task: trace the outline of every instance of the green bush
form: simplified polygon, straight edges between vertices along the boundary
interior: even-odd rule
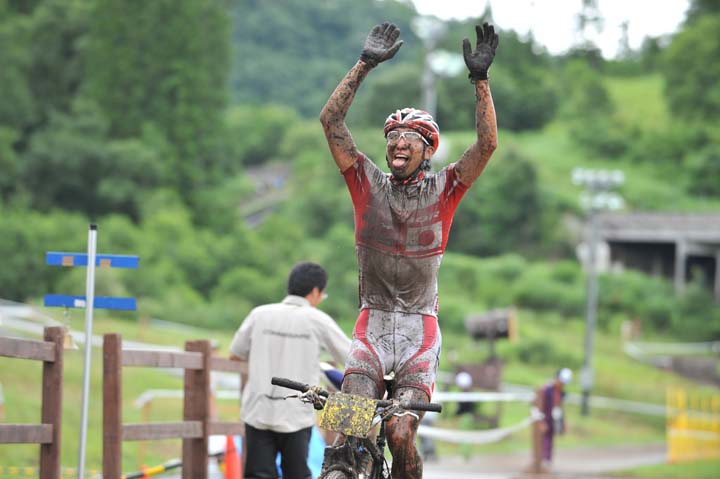
[[[543,214],[539,181],[536,168],[527,156],[515,149],[508,149],[502,153],[496,166],[491,166],[471,190],[466,193],[457,210],[453,224],[453,231],[448,243],[448,248],[468,254],[487,256],[530,249],[535,247],[542,239],[541,219]]]
[[[665,330],[670,327],[676,306],[676,301],[671,284],[667,281],[659,278],[651,277],[642,273],[633,271],[601,275],[599,279],[599,307],[602,312],[599,316],[599,326],[604,327],[603,318],[615,313],[622,313],[632,318],[640,318],[644,324],[660,330]]]
[[[88,223],[81,215],[59,212],[48,215],[20,208],[14,209],[0,206],[0,256],[3,260],[0,270],[0,297],[7,299],[21,301],[48,293],[71,294],[67,292],[58,290],[57,282],[65,272],[62,268],[50,267],[45,264],[45,252],[50,251],[82,251],[87,249],[87,233]]]
[[[528,268],[520,279],[512,286],[515,303],[520,306],[546,311],[556,311],[567,316],[581,316],[585,302],[585,291],[582,282],[569,283],[559,280],[554,276],[555,264],[541,264],[535,264]]]
[[[541,365],[561,365],[564,367],[577,368],[582,363],[579,359],[573,355],[560,349],[547,340],[537,339],[526,340],[521,342],[513,348],[515,357],[520,361],[526,364]]]
[[[695,195],[720,197],[720,146],[713,144],[694,154],[690,155],[688,160],[689,178],[688,191]]]
[[[706,286],[699,277],[695,277],[686,287],[678,302],[677,313],[673,320],[672,329],[678,337],[688,340],[701,341],[720,340],[720,311],[711,294]]]
[[[465,326],[465,319],[467,315],[473,312],[478,312],[477,310],[473,311],[472,307],[457,297],[448,295],[440,298],[440,306],[438,314],[438,320],[442,332],[453,333],[461,335],[467,334]],[[483,308],[478,308],[482,313]]]

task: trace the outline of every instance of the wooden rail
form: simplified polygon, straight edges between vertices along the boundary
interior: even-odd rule
[[[64,327],[46,327],[44,331],[44,341],[38,341],[4,337],[0,338],[0,356],[39,361],[43,361],[42,386],[41,424],[30,425],[20,424],[0,424],[0,443],[40,443],[40,458],[39,479],[60,479],[61,421],[63,379],[63,361]]]
[[[239,434],[244,430],[241,422],[210,422],[210,370],[241,373],[241,364],[227,359],[212,357],[210,341],[205,340],[187,341],[184,352],[152,351],[148,350],[123,350],[121,335],[107,333],[104,337],[103,350],[103,479],[120,479],[122,475],[121,467],[122,441],[153,440],[175,438],[182,438],[182,479],[207,479],[208,461],[208,436],[215,434]],[[184,369],[184,401],[182,422],[122,424],[122,367],[156,367]]]

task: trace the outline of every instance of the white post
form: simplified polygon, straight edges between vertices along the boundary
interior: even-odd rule
[[[94,290],[97,232],[97,224],[90,224],[88,234],[88,245],[86,287],[85,318],[85,352],[83,374],[83,383],[81,413],[79,456],[77,472],[78,479],[84,479],[84,473],[87,431],[88,402],[89,398],[90,374],[92,343],[92,328],[94,297]]]
[[[586,325],[584,343],[584,362],[581,377],[582,396],[581,407],[581,413],[584,417],[589,414],[589,407],[590,395],[594,383],[592,363],[593,351],[593,338],[595,329],[598,303],[598,287],[596,267],[597,256],[598,230],[598,223],[597,212],[592,205],[589,214],[589,223],[590,229],[588,237],[587,291],[586,306]]]

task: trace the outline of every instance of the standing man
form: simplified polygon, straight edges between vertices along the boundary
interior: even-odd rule
[[[370,31],[359,59],[333,92],[319,115],[331,153],[348,186],[354,207],[356,247],[359,269],[359,287],[360,313],[356,323],[343,386],[343,392],[378,398],[384,393],[383,376],[394,370],[396,383],[395,398],[429,402],[433,390],[442,338],[437,323],[437,276],[456,206],[466,191],[485,168],[497,144],[496,118],[488,81],[488,70],[494,57],[499,38],[491,25],[476,26],[477,42],[473,51],[467,38],[463,43],[463,53],[475,94],[475,124],[477,138],[457,162],[449,165],[437,173],[430,173],[430,160],[440,144],[439,128],[429,113],[412,108],[399,109],[389,115],[383,128],[387,142],[386,161],[391,173],[386,175],[366,156],[358,150],[345,122],[346,115],[362,82],[372,69],[395,55],[402,45],[399,29],[392,23],[382,23]],[[392,475],[409,479],[422,478],[422,462],[415,447],[418,420],[410,415],[390,420],[387,424],[388,443],[393,456]]]
[[[544,418],[544,422],[542,425],[542,452],[543,468],[549,471],[552,462],[554,437],[557,434],[564,434],[566,429],[564,411],[562,407],[563,401],[565,395],[564,386],[571,382],[573,374],[569,368],[561,368],[556,373],[554,379],[542,388],[542,411]]]
[[[316,308],[326,296],[327,273],[320,265],[305,262],[296,265],[289,275],[287,291],[289,295],[280,303],[259,306],[251,311],[236,333],[230,347],[231,359],[248,362],[248,381],[243,381],[242,408],[242,419],[245,423],[245,447],[246,453],[245,478],[277,478],[276,455],[280,453],[283,478],[294,479],[311,478],[311,473],[307,465],[308,449],[312,427],[315,423],[315,411],[299,401],[284,401],[284,389],[270,384],[273,376],[287,377],[308,384],[320,384],[320,350],[327,350],[337,362],[345,363],[351,342],[329,315]]]

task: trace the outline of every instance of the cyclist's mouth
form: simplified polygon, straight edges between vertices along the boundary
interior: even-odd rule
[[[394,169],[400,169],[404,167],[407,163],[409,160],[408,156],[401,154],[397,154],[395,155],[394,155],[392,160],[391,165]]]

